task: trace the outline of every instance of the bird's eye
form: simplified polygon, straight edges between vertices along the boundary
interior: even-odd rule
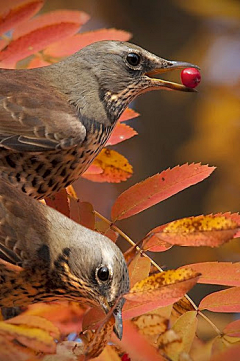
[[[100,281],[104,281],[103,282],[108,280],[110,276],[110,274],[109,270],[107,266],[102,266],[98,269],[97,274],[97,276]]]
[[[134,67],[139,65],[141,59],[139,54],[135,53],[130,53],[126,56],[128,57],[126,58],[128,63],[132,66]]]

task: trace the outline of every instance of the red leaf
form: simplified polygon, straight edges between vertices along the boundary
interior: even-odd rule
[[[139,116],[140,114],[135,111],[134,110],[130,108],[126,108],[125,110],[120,117],[118,121],[121,122],[134,118]]]
[[[240,287],[233,287],[226,290],[224,290],[210,294],[203,299],[200,304],[199,307],[200,310],[206,309],[210,311],[217,312],[240,312]]]
[[[68,217],[70,217],[70,210],[68,201],[68,197],[67,193],[65,189],[62,189],[62,190],[58,192],[53,196],[49,198],[46,198],[45,201],[47,205],[55,209]]]
[[[44,54],[54,57],[65,57],[70,55],[78,51],[84,47],[98,41],[107,40],[114,40],[127,41],[131,37],[130,33],[121,30],[111,29],[101,29],[93,31],[77,34],[68,38],[50,45],[44,50]]]
[[[86,14],[81,12],[65,11],[56,11],[38,17],[21,25],[14,31],[13,36],[14,39],[0,54],[1,67],[11,67],[18,61],[41,50],[51,43],[69,36],[77,32],[82,24],[88,20],[89,16]]]
[[[183,266],[186,268],[190,268],[202,274],[201,275],[197,283],[210,284],[214,284],[230,286],[240,286],[240,276],[239,278],[240,270],[240,263],[222,262],[206,262],[202,263],[197,263]]]
[[[145,180],[131,187],[120,195],[117,199],[112,208],[111,216],[113,221],[124,219],[134,215],[164,200],[186,188],[201,181],[209,176],[215,168],[204,165],[192,163],[193,164],[185,164],[181,166],[177,166],[171,169],[168,169]]]
[[[129,126],[125,124],[117,123],[109,139],[106,144],[106,146],[110,145],[114,145],[124,141],[125,140],[129,139],[138,134],[134,129]]]
[[[95,225],[95,218],[93,210],[93,206],[90,203],[86,202],[81,202],[71,197],[70,200],[70,218],[76,222],[88,228],[93,230]]]
[[[13,0],[9,1],[1,2],[0,25],[0,34],[4,34],[4,33],[20,24],[21,22],[25,21],[31,17],[39,11],[43,5],[44,0]]]

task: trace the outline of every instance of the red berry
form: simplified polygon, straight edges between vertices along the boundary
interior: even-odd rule
[[[131,360],[128,355],[128,353],[127,355],[126,353],[122,356],[121,361],[131,361]]]
[[[191,88],[195,88],[200,83],[201,79],[201,75],[198,69],[194,68],[187,68],[181,71],[181,79],[184,86]]]

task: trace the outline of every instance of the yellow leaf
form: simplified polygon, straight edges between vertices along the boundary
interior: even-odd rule
[[[185,218],[171,222],[164,228],[163,233],[192,233],[198,231],[224,230],[233,229],[237,227],[237,223],[223,216],[219,216],[215,217],[210,215],[206,216],[199,216],[195,217]]]
[[[49,335],[46,331],[36,328],[19,325],[12,325],[5,322],[0,322],[0,335],[4,336],[9,340],[17,340],[19,343],[39,352],[50,353],[54,353],[56,348],[56,344],[54,341],[53,337]]]
[[[132,300],[136,300],[135,299],[134,295],[141,296],[141,301],[147,299],[149,302],[152,294],[155,296],[157,294],[161,295],[161,292],[165,294],[165,292],[161,289],[165,286],[169,286],[173,285],[178,284],[179,290],[181,287],[180,283],[186,281],[190,279],[194,279],[200,275],[200,274],[192,270],[182,268],[177,270],[171,270],[153,275],[135,284],[130,291],[130,293],[124,297]]]
[[[172,328],[181,339],[180,347],[178,347],[178,353],[177,351],[173,349],[169,350],[168,355],[173,361],[178,361],[180,353],[184,352],[188,353],[190,351],[195,334],[197,325],[197,311],[189,311],[184,314],[180,317],[178,319]]]
[[[127,179],[132,175],[133,171],[132,167],[129,163],[127,159],[116,151],[104,148],[98,155],[95,159],[92,164],[102,168],[103,172],[96,174],[88,174],[87,172],[83,174],[83,177],[96,182],[107,182],[118,183]]]

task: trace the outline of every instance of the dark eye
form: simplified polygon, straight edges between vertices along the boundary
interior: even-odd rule
[[[110,274],[109,270],[107,266],[103,266],[99,268],[97,272],[97,277],[98,277],[100,281],[107,281],[109,278]]]
[[[126,56],[128,57],[126,58],[128,63],[132,66],[134,66],[134,67],[139,65],[141,59],[139,54],[134,53],[130,53]]]

